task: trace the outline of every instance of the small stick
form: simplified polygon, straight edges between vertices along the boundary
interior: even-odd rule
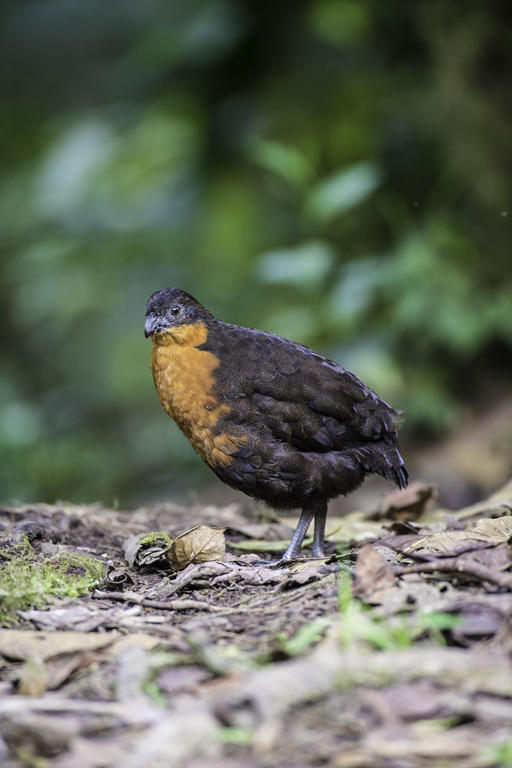
[[[142,597],[132,592],[108,592],[96,590],[92,597],[96,599],[104,599],[123,602],[130,602],[145,607],[161,610],[172,610],[176,611],[191,610],[202,610],[212,612],[222,611],[223,607],[212,605],[204,601],[197,601],[190,599],[185,599],[169,601],[160,601]]]
[[[393,566],[393,571],[397,576],[413,573],[424,573],[445,572],[461,575],[472,576],[480,580],[490,582],[500,587],[512,587],[512,574],[497,572],[483,565],[466,563],[462,563],[456,559],[450,561],[446,560],[439,560],[416,564],[408,566]]]

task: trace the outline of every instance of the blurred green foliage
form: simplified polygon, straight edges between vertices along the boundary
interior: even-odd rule
[[[198,485],[210,475],[158,406],[148,366],[150,349],[142,334],[145,301],[153,290],[174,285],[187,289],[225,321],[268,329],[315,347],[357,373],[382,396],[408,412],[404,436],[425,438],[454,426],[467,406],[510,385],[512,340],[510,226],[512,146],[509,137],[512,113],[509,9],[501,2],[456,4],[453,0],[398,1],[358,0],[192,0],[186,4],[148,1],[5,0],[1,10],[0,283],[0,499],[21,501],[118,499],[123,506]]]

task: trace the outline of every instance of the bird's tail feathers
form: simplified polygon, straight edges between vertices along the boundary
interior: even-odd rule
[[[358,458],[365,471],[369,474],[377,474],[394,483],[401,489],[407,488],[409,479],[409,475],[399,451],[395,445],[379,444],[378,448],[374,445],[370,451],[367,447],[358,449]]]
[[[401,490],[406,488],[408,486],[409,478],[409,474],[405,466],[402,461],[401,466],[393,468],[393,477],[389,477],[388,479],[392,480]]]

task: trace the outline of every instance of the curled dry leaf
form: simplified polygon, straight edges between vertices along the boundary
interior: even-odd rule
[[[128,568],[124,567],[116,567],[113,563],[109,563],[104,577],[105,585],[111,588],[117,588],[121,585],[132,584],[133,580],[129,573]]]
[[[166,554],[171,566],[176,570],[181,570],[191,563],[198,563],[223,560],[226,546],[224,532],[226,528],[219,528],[207,525],[199,525],[182,534],[175,539]]]
[[[149,565],[165,558],[165,556],[172,544],[172,539],[166,534],[162,532],[155,532],[147,534],[132,536],[123,543],[123,547],[126,559],[130,567],[137,566],[139,567]]]

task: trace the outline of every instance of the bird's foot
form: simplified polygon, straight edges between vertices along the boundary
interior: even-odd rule
[[[303,562],[301,563],[310,562],[316,560],[321,560],[326,562],[332,558],[332,556],[327,556],[324,554],[314,554],[313,552],[308,556],[303,556],[299,553],[292,556],[286,556],[286,552],[283,556],[276,560],[271,560],[260,558],[257,562],[253,564],[253,567],[267,567],[282,568],[293,564]]]
[[[285,567],[294,561],[297,558],[286,558],[282,557],[277,560],[271,560],[263,558],[259,558],[256,562],[252,564],[252,567],[275,567],[273,568]]]

